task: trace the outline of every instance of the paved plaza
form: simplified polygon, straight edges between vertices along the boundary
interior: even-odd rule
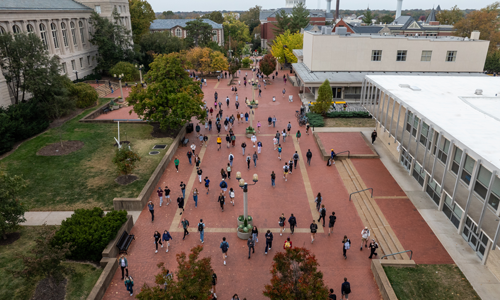
[[[241,84],[238,88],[240,107],[239,112],[250,112],[244,104],[245,97],[258,99],[259,103],[248,123],[235,123],[233,129],[236,135],[236,146],[228,149],[224,143],[225,129],[221,129],[222,147],[218,152],[216,143],[217,133],[215,125],[210,132],[202,126],[201,133],[209,135],[208,147],[200,148],[195,132],[188,134],[190,142],[194,141],[201,160],[201,170],[211,181],[209,194],[199,181],[194,163],[190,166],[186,154],[189,147],[180,147],[175,154],[180,160],[179,173],[171,162],[158,184],[163,188],[167,185],[171,190],[172,204],[160,207],[156,192],[149,199],[155,203],[155,221],[151,223],[151,216],[145,206],[131,232],[136,238],[128,250],[129,273],[134,278],[136,295],[144,283],[154,286],[154,277],[158,272],[157,264],[162,261],[171,271],[176,269],[175,254],[201,244],[197,230],[197,224],[201,218],[206,225],[202,256],[212,257],[212,266],[218,278],[217,295],[219,299],[229,299],[236,292],[241,299],[266,299],[261,293],[271,277],[270,271],[274,254],[282,250],[285,239],[290,236],[294,246],[306,247],[316,255],[327,286],[334,289],[339,299],[342,280],[346,276],[351,284],[353,299],[381,299],[370,268],[369,249],[359,250],[361,230],[375,218],[368,215],[360,200],[349,201],[349,192],[354,186],[346,177],[346,169],[354,171],[356,184],[373,188],[374,196],[367,205],[376,212],[377,224],[382,221],[382,227],[372,231],[374,236],[388,232],[393,242],[387,243],[387,249],[413,249],[415,263],[454,263],[451,258],[400,187],[394,180],[379,159],[353,159],[346,163],[340,162],[328,168],[311,133],[307,135],[304,127],[299,127],[294,113],[301,108],[297,88],[283,82],[283,72],[262,91],[262,97],[258,97],[258,90],[243,86],[243,76],[253,77],[251,70],[242,70],[240,76]],[[243,213],[243,194],[235,177],[238,170],[250,184],[254,173],[259,175],[259,182],[248,189],[248,210],[259,230],[259,241],[256,245],[254,254],[249,260],[246,242],[236,236],[237,217]],[[349,150],[353,153],[372,153],[358,132],[323,133],[319,134],[327,149]],[[213,107],[215,90],[223,104],[224,117],[236,113],[235,96],[227,80],[210,79],[203,89],[208,106]],[[334,210],[337,217],[333,235],[329,236],[320,224],[316,239],[312,245],[308,228],[313,219],[319,219],[314,200],[320,191],[329,216]],[[236,199],[234,207],[227,200],[223,213],[217,201],[220,190],[220,170],[226,168],[230,152],[235,155],[229,187],[235,189]],[[264,145],[254,168],[253,160],[248,171],[245,158],[257,151],[245,135],[245,128],[250,125],[256,128],[259,120],[262,126],[257,136]],[[129,299],[118,269],[105,295],[105,299]],[[161,247],[156,255],[153,234],[155,230],[169,230],[173,237],[168,253]],[[287,228],[283,236],[279,235],[278,219],[282,212],[288,218],[292,212],[297,218],[298,226],[293,236]],[[283,147],[282,161],[273,147],[273,136],[287,127],[289,121],[292,125],[292,137],[280,141]],[[286,182],[282,177],[283,164],[296,152],[300,155],[299,163]],[[181,194],[180,181],[186,184],[185,212],[181,215],[174,200]],[[274,233],[273,246],[268,255],[264,254],[265,241],[264,234],[268,228]],[[224,266],[219,245],[224,236],[230,245],[226,266]],[[353,243],[345,261],[342,255],[342,240],[345,234]],[[190,234],[182,241],[183,231],[179,221],[185,217],[190,223]],[[197,209],[194,204],[192,193],[195,187],[200,192]],[[277,118],[276,127],[267,125],[268,116]],[[276,174],[276,187],[272,188],[270,175],[273,170]],[[306,153],[310,149],[313,155],[310,167],[306,161]],[[240,146],[243,141],[248,145],[244,157]],[[297,130],[301,130],[302,136],[299,142],[295,137]],[[224,102],[227,95],[231,100],[228,108]],[[387,250],[382,247],[378,252],[380,257]],[[288,95],[293,95],[295,102],[288,102]],[[283,87],[287,91],[282,98]],[[271,102],[274,95],[277,102]],[[211,120],[215,123],[215,113]]]

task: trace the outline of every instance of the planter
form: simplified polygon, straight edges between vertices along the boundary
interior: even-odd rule
[[[243,240],[247,240],[249,239],[251,235],[251,231],[247,232],[246,233],[239,230],[237,230],[237,234],[238,238],[242,239]]]
[[[253,218],[250,216],[247,217],[251,219],[247,219],[247,223],[251,225],[253,225]],[[238,226],[241,225],[245,224],[244,223],[244,218],[243,221],[240,221],[240,219],[238,216],[237,220]],[[239,217],[243,217],[242,215]]]

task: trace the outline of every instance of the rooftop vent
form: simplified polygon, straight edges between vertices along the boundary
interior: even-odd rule
[[[399,87],[403,88],[407,88],[412,90],[415,91],[421,91],[421,89],[417,86],[411,86],[408,84],[399,84]]]
[[[476,89],[475,92],[476,95],[482,95],[483,94],[483,90],[481,89]]]
[[[347,28],[345,27],[336,27],[335,30],[335,34],[338,35],[345,35],[343,36],[347,35]]]
[[[321,33],[324,35],[330,35],[332,32],[332,27],[323,26],[321,29]]]

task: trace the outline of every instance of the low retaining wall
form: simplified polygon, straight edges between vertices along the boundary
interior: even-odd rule
[[[187,123],[180,131],[176,137],[161,161],[153,173],[141,192],[137,198],[113,198],[113,205],[115,210],[141,211],[146,204],[152,193],[157,189],[157,185],[166,168],[168,164],[172,159],[181,141],[182,137],[185,137],[186,131]]]
[[[379,156],[375,150],[373,146],[361,132],[359,132],[359,133],[365,141],[373,153],[374,154],[352,154],[348,155],[348,153],[343,153],[339,155],[337,155],[337,160],[342,160],[348,158],[379,158]],[[323,161],[328,161],[329,157],[330,159],[330,152],[327,152],[322,142],[317,133],[313,133],[313,136],[321,152]]]
[[[402,267],[415,267],[416,265],[413,260],[387,260],[373,259],[371,265],[371,269],[380,291],[383,300],[389,300],[399,300],[398,299],[388,279],[383,267],[385,266]]]
[[[100,119],[94,119],[96,118],[103,114],[105,109],[109,108],[109,102],[99,107],[95,110],[86,116],[79,120],[79,122],[88,123],[116,123],[116,121],[120,121],[122,123],[146,124],[149,124],[149,122],[142,120],[130,120]],[[118,99],[119,98],[114,98],[109,101],[113,100],[116,104],[122,104],[117,101]]]
[[[105,249],[103,250],[102,255],[103,259],[108,258],[116,258],[119,253],[119,249],[116,246],[118,242],[124,231],[127,231],[130,235],[130,232],[134,224],[133,222],[133,218],[131,215],[127,215],[127,220],[122,226],[117,233],[117,234],[114,240],[110,241]],[[101,260],[101,266],[104,267],[106,266],[107,262],[103,262],[103,260]]]

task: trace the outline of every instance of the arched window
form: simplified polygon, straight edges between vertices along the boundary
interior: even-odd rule
[[[216,42],[217,42],[217,31],[213,30],[212,33],[213,33],[212,38],[213,41]]]
[[[74,22],[71,22],[70,25],[71,33],[74,45],[76,46],[77,44],[76,34],[75,30],[75,26]]]
[[[68,47],[67,30],[66,26],[64,22],[61,22],[61,27],[62,31],[63,41],[65,47]]]
[[[79,31],[80,29],[81,41],[83,45],[85,43],[84,34],[84,26],[82,21],[79,21]]]
[[[5,34],[6,32],[6,30],[2,27],[0,25],[0,34]]]
[[[15,25],[13,25],[12,29],[14,34],[22,33],[21,32],[21,30],[19,26]]]
[[[51,30],[54,43],[54,47],[57,49],[59,48],[57,34],[57,28],[55,24],[53,23],[51,23]]]
[[[28,24],[27,27],[27,32],[29,33],[33,33],[34,31],[34,27],[30,24]]]
[[[45,49],[48,50],[48,44],[46,32],[46,28],[44,24],[42,23],[40,23],[39,27],[40,31],[41,39]]]
[[[182,30],[179,28],[177,28],[176,31],[176,36],[178,37],[182,37]]]

